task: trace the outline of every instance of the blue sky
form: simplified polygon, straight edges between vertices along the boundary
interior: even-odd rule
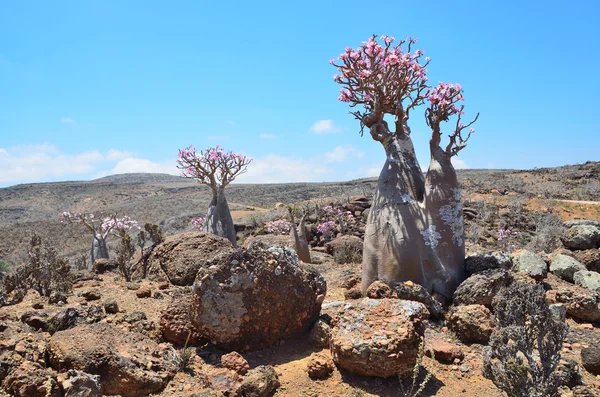
[[[459,155],[457,167],[482,168],[529,168],[579,163],[600,158],[598,95],[600,91],[600,2],[596,1],[388,1],[369,8],[366,1],[320,1],[293,2],[199,1],[32,1],[4,2],[0,7],[0,187],[25,182],[90,179],[108,174],[126,172],[177,172],[174,166],[177,149],[192,144],[198,147],[220,145],[256,158],[240,182],[279,182],[344,180],[377,175],[384,161],[383,149],[367,135],[360,137],[358,122],[349,115],[347,105],[337,100],[339,86],[331,80],[335,70],[327,61],[339,55],[346,46],[357,47],[374,33],[419,38],[418,44],[432,59],[428,73],[430,82],[460,82],[465,90],[467,115],[481,114],[469,146]],[[420,110],[411,116],[412,135],[423,170],[427,168],[429,133]]]

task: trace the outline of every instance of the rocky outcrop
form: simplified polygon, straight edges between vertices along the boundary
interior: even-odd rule
[[[573,277],[575,284],[588,289],[597,292],[595,293],[600,293],[600,273],[595,272],[586,270],[580,270],[575,273]]]
[[[588,322],[600,322],[600,294],[582,287],[568,283],[557,277],[552,274],[550,274],[546,281],[551,288],[546,294],[546,300],[550,303],[563,303],[566,308],[567,314],[575,318]]]
[[[205,266],[209,262],[222,254],[229,254],[233,249],[231,243],[227,239],[210,233],[198,232],[190,232],[173,235],[166,238],[164,242],[155,247],[148,259],[148,277],[152,280],[164,281],[165,279],[176,285],[192,285],[199,269]]]
[[[417,357],[419,344],[424,330],[423,321],[428,317],[429,313],[423,304],[417,302],[394,299],[372,299],[366,298],[359,301],[346,302],[332,322],[331,339],[331,350],[335,363],[340,367],[352,373],[363,375],[380,377],[405,376],[411,373]]]
[[[269,247],[280,247],[284,246],[295,250],[295,246],[293,238],[288,235],[282,235],[268,234],[266,235],[250,236],[244,241],[243,248],[250,249],[257,245],[263,245],[268,248]]]
[[[165,340],[179,346],[183,346],[187,343],[190,346],[197,346],[209,342],[192,326],[191,319],[191,305],[192,297],[190,292],[175,295],[165,310],[161,312],[160,323],[160,329]]]
[[[326,281],[318,272],[304,265],[300,265],[294,251],[283,247],[274,247],[267,249],[256,247],[248,250],[242,248],[209,263],[207,267],[201,268],[193,288],[193,297],[191,311],[192,323],[200,333],[221,347],[232,350],[243,351],[266,348],[281,339],[285,339],[308,330],[318,317],[326,290]]]
[[[564,246],[573,250],[584,250],[597,248],[600,244],[600,223],[589,220],[578,220],[572,221],[565,222],[565,226],[568,228],[567,233],[562,239]]]
[[[119,394],[125,397],[140,397],[161,390],[174,375],[174,365],[165,358],[158,344],[139,334],[125,331],[105,323],[97,323],[89,325],[81,325],[65,331],[59,331],[52,336],[48,345],[49,360],[53,368],[64,371],[74,369],[95,375],[100,375],[103,392],[107,394]]]
[[[547,266],[544,260],[539,256],[529,251],[525,250],[521,250],[513,253],[513,267],[515,271],[523,273],[528,275],[536,280],[541,280],[545,278],[547,274]]]

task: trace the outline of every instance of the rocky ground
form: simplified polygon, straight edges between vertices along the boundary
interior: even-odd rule
[[[289,237],[267,234],[261,221],[285,216],[285,208],[240,206],[235,216],[243,249],[233,250],[224,239],[198,232],[172,233],[154,250],[147,260],[146,277],[139,265],[134,269],[132,282],[126,282],[112,261],[99,261],[92,272],[78,270],[71,292],[44,297],[31,289],[22,297],[17,290],[2,298],[6,305],[0,307],[0,395],[35,396],[95,396],[104,395],[139,396],[401,396],[398,373],[411,376],[422,335],[427,353],[417,382],[429,371],[432,375],[421,396],[505,396],[482,372],[484,347],[498,327],[494,317],[494,297],[516,281],[541,283],[555,319],[568,323],[569,331],[561,352],[561,396],[600,396],[600,214],[595,203],[575,203],[520,195],[510,191],[470,192],[465,200],[469,258],[466,263],[468,278],[457,290],[451,302],[439,303],[420,287],[409,282],[392,286],[374,282],[364,298],[359,290],[361,267],[353,253],[361,250],[369,195],[308,197],[310,205],[339,205],[354,215],[344,234],[326,243],[315,227],[321,220],[315,211],[308,223],[312,265],[298,264]],[[498,241],[498,228],[518,230],[508,241]],[[543,253],[540,246],[553,246],[551,253]]]

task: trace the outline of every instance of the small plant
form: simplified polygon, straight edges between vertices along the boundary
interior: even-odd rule
[[[500,227],[498,230],[498,246],[501,251],[512,253],[516,248],[517,244],[516,240],[519,235],[519,232],[511,230],[507,227]]]
[[[335,262],[339,264],[354,263],[361,263],[362,259],[362,254],[359,249],[355,247],[348,244],[345,244],[335,250],[334,254],[334,258]]]
[[[285,235],[289,234],[292,229],[294,225],[290,222],[284,219],[277,220],[271,221],[265,224],[266,231],[269,233],[279,235]]]
[[[561,239],[565,234],[565,228],[561,219],[557,216],[551,213],[539,212],[535,212],[531,216],[535,224],[535,234],[529,243],[527,248],[535,252],[545,252],[550,253],[561,246]]]
[[[116,250],[117,257],[116,260],[120,272],[127,282],[131,281],[131,278],[133,269],[130,262],[134,255],[136,251],[135,246],[129,233],[123,229],[118,232],[119,238],[119,243]]]
[[[568,330],[567,325],[554,319],[545,298],[543,285],[517,282],[497,295],[493,303],[498,328],[492,335],[489,346],[485,348],[483,358],[483,375],[494,382],[497,387],[507,393],[509,397],[554,397],[559,396],[560,377],[557,370],[561,357],[560,352]]]
[[[422,393],[427,384],[432,377],[432,371],[426,369],[426,374],[422,381],[418,383],[419,375],[421,372],[421,368],[424,368],[423,361],[425,350],[425,342],[422,337],[418,348],[418,352],[410,381],[410,385],[405,385],[406,380],[399,378],[400,390],[400,395],[403,397],[415,397]],[[431,362],[435,364],[435,359],[433,350],[430,350],[431,358]]]
[[[187,347],[191,334],[189,332],[183,349],[178,352],[175,348],[171,346],[169,352],[169,360],[173,363],[175,367],[178,372],[187,372],[190,370],[190,366],[193,361],[193,358],[195,349]]]
[[[201,231],[204,230],[205,226],[205,219],[201,217],[199,217],[191,220],[192,226],[195,229],[197,229]]]
[[[35,234],[31,237],[28,253],[28,261],[26,264],[16,267],[12,273],[6,276],[4,283],[4,289],[7,294],[18,289],[33,289],[43,296],[49,297],[52,292],[56,292],[69,293],[72,289],[72,279],[69,266],[67,260],[59,257],[55,249],[42,241],[41,237]]]
[[[336,226],[335,222],[331,221],[327,221],[322,223],[317,226],[317,231],[323,235],[325,241],[328,241],[332,239],[334,235]]]
[[[10,266],[6,261],[0,260],[0,273],[7,273],[10,268]]]
[[[162,231],[160,227],[156,224],[145,223],[143,230],[140,230],[137,237],[137,244],[140,249],[141,254],[139,263],[142,267],[142,277],[146,278],[147,274],[148,260],[152,252],[156,246],[164,241],[164,236]],[[151,241],[152,243],[149,248],[145,250],[147,241]]]

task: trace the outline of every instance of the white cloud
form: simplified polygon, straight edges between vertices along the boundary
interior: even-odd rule
[[[284,183],[320,181],[324,180],[324,176],[329,172],[329,169],[322,167],[319,162],[307,159],[270,154],[268,156],[254,160],[248,167],[247,172],[236,179],[236,182],[243,183]]]
[[[329,133],[340,132],[341,128],[335,125],[333,121],[334,120],[320,120],[316,122],[311,126],[310,131],[319,134],[324,134]]]
[[[364,154],[354,148],[350,145],[340,146],[335,147],[333,151],[325,153],[325,161],[329,163],[341,163],[347,160],[348,157],[351,156],[357,158],[362,158]]]
[[[75,124],[76,122],[75,120],[69,117],[64,117],[59,121],[64,124]]]
[[[277,137],[275,135],[266,133],[262,133],[258,136],[262,139],[276,139]]]
[[[469,167],[465,161],[457,158],[456,157],[452,157],[451,162],[455,169],[468,169]]]
[[[0,185],[8,185],[20,183],[29,183],[77,179],[90,179],[93,175],[102,176],[118,173],[139,172],[156,172],[178,174],[174,162],[156,163],[149,160],[135,158],[132,153],[115,149],[111,149],[104,153],[97,150],[90,150],[74,154],[67,154],[60,151],[57,146],[46,144],[39,145],[23,145],[4,148],[0,148]]]
[[[177,169],[174,161],[171,161],[159,163],[144,159],[130,157],[119,161],[106,175],[129,173],[164,173],[176,175],[178,174],[178,169]]]

